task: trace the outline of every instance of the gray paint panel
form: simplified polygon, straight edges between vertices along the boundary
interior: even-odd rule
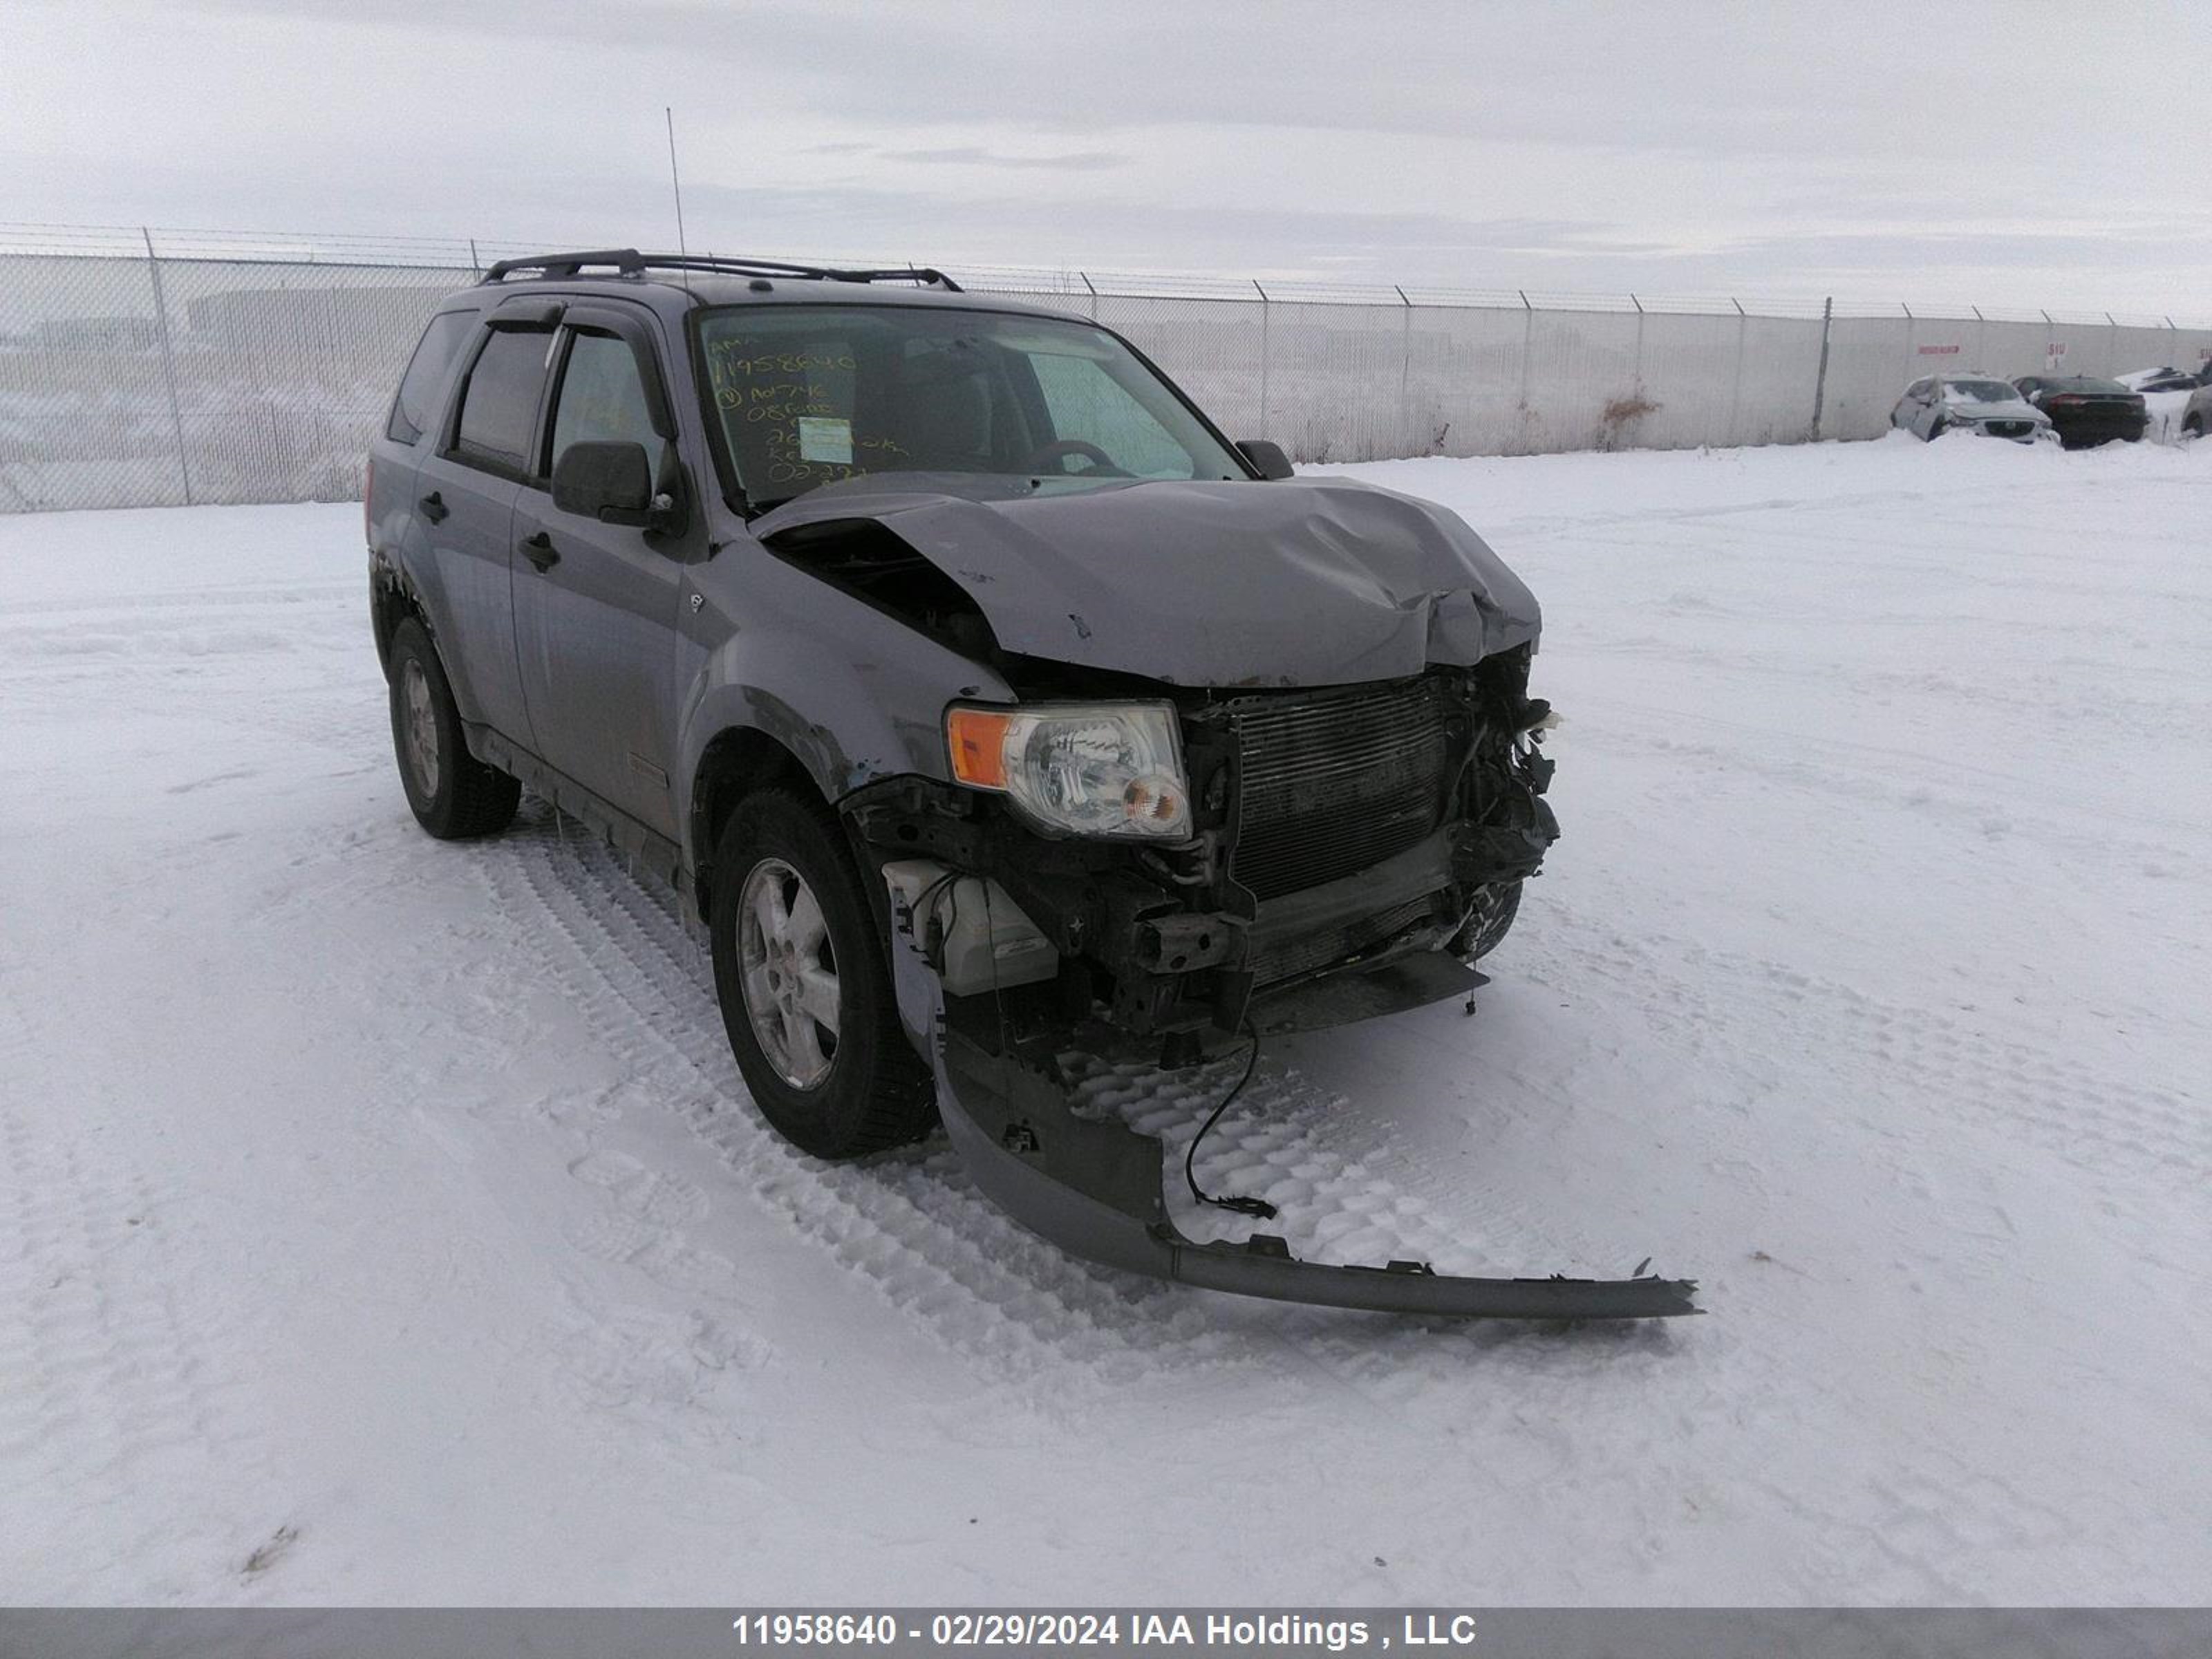
[[[701,605],[679,607],[677,818],[688,838],[692,783],[707,746],[726,731],[757,729],[794,755],[831,802],[881,778],[914,773],[942,779],[948,775],[942,724],[945,705],[962,696],[1006,702],[1012,693],[992,672],[740,537],[688,573]],[[689,848],[695,860],[708,849]]]

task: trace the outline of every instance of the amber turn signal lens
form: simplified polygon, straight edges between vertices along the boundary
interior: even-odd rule
[[[1006,739],[1014,717],[1009,712],[957,707],[948,712],[946,722],[947,744],[955,780],[969,787],[997,791],[1006,789]]]

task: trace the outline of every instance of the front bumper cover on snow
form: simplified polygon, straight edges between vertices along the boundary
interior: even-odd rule
[[[963,1163],[985,1194],[1024,1226],[1078,1256],[1132,1272],[1243,1295],[1342,1308],[1433,1315],[1542,1319],[1626,1319],[1694,1314],[1695,1282],[1641,1275],[1619,1280],[1457,1277],[1437,1274],[1425,1263],[1397,1261],[1376,1267],[1300,1261],[1280,1237],[1258,1234],[1241,1243],[1194,1241],[1180,1232],[1168,1213],[1162,1179],[1163,1145],[1119,1123],[1077,1117],[1066,1091],[1042,1070],[1012,1054],[994,1054],[949,1027],[941,983],[914,933],[911,912],[894,896],[891,956],[902,1024],[933,1070],[940,1115]]]

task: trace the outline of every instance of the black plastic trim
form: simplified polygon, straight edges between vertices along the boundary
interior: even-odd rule
[[[860,283],[907,280],[954,293],[963,292],[957,283],[936,268],[917,266],[856,268],[821,266],[741,256],[645,254],[632,247],[538,255],[498,261],[487,270],[480,284],[499,283],[511,275],[531,273],[550,278],[574,278],[589,266],[611,267],[622,276],[637,276],[655,270],[783,276]]]
[[[1672,1317],[1696,1313],[1695,1283],[1639,1273],[1618,1280],[1547,1278],[1473,1278],[1437,1274],[1424,1263],[1394,1261],[1376,1267],[1345,1267],[1298,1261],[1281,1238],[1262,1234],[1237,1243],[1194,1242],[1179,1231],[1168,1214],[1162,1182],[1163,1146],[1115,1122],[1077,1117],[1064,1091],[1018,1056],[990,1054],[948,1028],[941,983],[914,934],[911,910],[895,899],[892,943],[894,981],[902,1026],[934,1073],[939,1113],[955,1149],[980,1188],[1020,1224],[1077,1256],[1131,1272],[1251,1297],[1347,1309],[1433,1316],[1569,1320]]]

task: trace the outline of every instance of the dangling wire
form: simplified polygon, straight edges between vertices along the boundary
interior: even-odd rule
[[[917,941],[926,955],[934,949],[938,954],[937,966],[941,973],[944,968],[943,951],[958,922],[958,884],[963,872],[951,869],[920,890],[909,907],[916,931]],[[951,915],[942,921],[934,915],[935,901],[942,892],[950,901]]]
[[[1200,1203],[1264,1219],[1273,1218],[1278,1213],[1277,1206],[1262,1199],[1244,1195],[1216,1196],[1206,1194],[1195,1181],[1194,1161],[1198,1146],[1249,1083],[1254,1073],[1261,1042],[1248,1018],[1243,1028],[1250,1041],[1246,1062],[1239,1079],[1212,1110],[1187,1148],[1185,1164],[1186,1180],[1193,1198]]]

